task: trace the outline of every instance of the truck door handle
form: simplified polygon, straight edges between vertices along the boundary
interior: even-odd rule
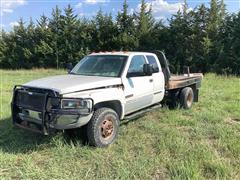
[[[152,83],[153,81],[153,79],[149,79],[149,82]]]

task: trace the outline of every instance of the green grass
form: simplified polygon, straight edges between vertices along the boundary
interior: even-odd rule
[[[87,146],[83,143],[81,139],[73,139],[72,141],[61,133],[52,136],[46,137],[13,127],[11,123],[10,114],[10,104],[13,85],[20,84],[38,78],[52,75],[65,73],[64,71],[48,70],[42,70],[26,71],[23,70],[19,71],[1,71],[1,106],[0,135],[0,175],[1,179],[27,179],[31,178],[38,179],[111,179],[210,179],[240,179],[240,79],[236,77],[231,77],[217,76],[213,74],[207,74],[204,78],[200,94],[200,101],[194,105],[191,110],[183,110],[181,109],[171,110],[164,108],[151,112],[140,118],[127,124],[122,124],[120,128],[120,134],[117,141],[109,147],[104,149],[99,149]]]

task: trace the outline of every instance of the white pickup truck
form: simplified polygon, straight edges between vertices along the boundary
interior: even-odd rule
[[[66,75],[61,75],[35,80],[22,85],[15,85],[11,107],[12,105],[12,118],[14,125],[47,135],[54,130],[68,130],[78,128],[86,125],[89,144],[99,147],[103,147],[113,143],[117,136],[119,130],[120,120],[131,118],[156,107],[165,99],[173,103],[179,102],[180,106],[184,108],[190,108],[193,102],[198,100],[198,94],[202,78],[202,74],[187,74],[179,76],[171,75],[165,55],[160,50],[154,53],[140,52],[108,52],[92,53],[84,58]]]

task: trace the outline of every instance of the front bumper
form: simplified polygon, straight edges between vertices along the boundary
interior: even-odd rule
[[[60,102],[63,98],[56,94],[51,92],[50,90],[39,93],[40,92],[32,92],[27,89],[23,86],[15,86],[13,94],[13,97],[11,105],[12,113],[12,118],[13,124],[19,127],[26,129],[46,135],[53,131],[58,130],[71,129],[80,127],[88,123],[92,116],[92,109],[87,112],[83,112],[78,109],[72,109],[66,110],[68,109],[54,108],[49,108],[49,98],[54,98],[59,99]],[[27,105],[17,102],[18,93],[22,92],[30,94],[28,95],[33,99],[25,99],[26,102],[29,102]],[[40,102],[32,102],[32,106],[30,102],[34,100],[34,98]],[[73,98],[76,99],[78,98]]]

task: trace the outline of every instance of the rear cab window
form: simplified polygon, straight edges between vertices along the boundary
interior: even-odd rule
[[[148,61],[149,64],[153,66],[153,73],[157,73],[161,70],[159,70],[159,64],[158,66],[157,61],[155,57],[151,55],[146,55],[146,57]]]

